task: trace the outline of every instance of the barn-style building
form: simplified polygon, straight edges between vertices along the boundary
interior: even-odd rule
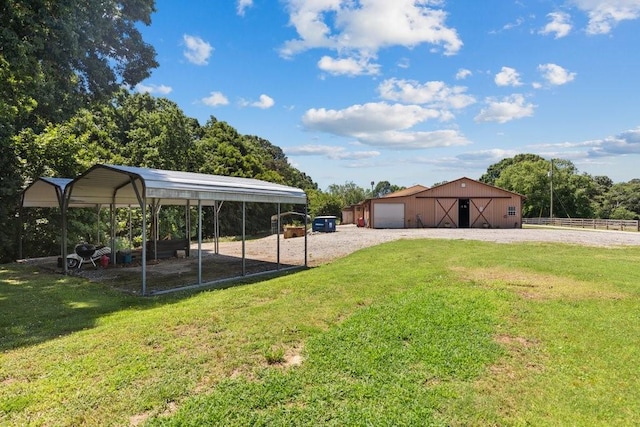
[[[464,177],[459,179],[430,188],[415,186],[378,198],[366,200],[360,204],[346,208],[343,212],[343,221],[346,217],[352,219],[352,223],[357,223],[360,218],[360,225],[377,228],[521,228],[521,211],[523,195],[492,186],[469,178]]]

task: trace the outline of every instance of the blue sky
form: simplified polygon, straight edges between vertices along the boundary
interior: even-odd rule
[[[418,0],[191,0],[187,1],[157,0],[151,26],[141,28],[145,40],[156,48],[160,66],[135,90],[173,99],[187,115],[205,123],[211,115],[234,126],[240,133],[261,136],[284,150],[291,164],[309,175],[324,190],[331,184],[353,182],[364,188],[383,179],[400,186],[425,185],[466,176],[477,180],[493,162],[522,153],[536,153],[543,157],[569,159],[584,173],[608,176],[617,183],[639,177],[640,138],[640,0],[494,0],[472,1]]]

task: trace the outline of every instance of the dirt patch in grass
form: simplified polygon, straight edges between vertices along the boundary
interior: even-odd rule
[[[304,359],[301,353],[301,347],[294,347],[290,348],[285,352],[283,366],[288,367],[299,366],[303,363]]]
[[[512,290],[524,298],[538,300],[561,299],[573,300],[592,299],[622,299],[628,297],[625,294],[603,289],[594,288],[594,284],[581,281],[570,278],[500,267],[482,268],[474,268],[455,267],[451,268],[462,280],[490,288],[502,288]]]
[[[499,335],[494,338],[507,352],[507,357],[502,359],[499,363],[490,367],[491,374],[505,377],[511,380],[523,377],[533,371],[538,371],[542,370],[542,364],[536,363],[531,355],[540,353],[539,343],[535,340],[526,337],[505,335]]]
[[[178,409],[178,404],[173,401],[168,402],[164,411],[158,414],[152,412],[148,412],[132,416],[129,420],[130,427],[136,427],[143,424],[152,416],[160,416],[167,417],[175,413]]]

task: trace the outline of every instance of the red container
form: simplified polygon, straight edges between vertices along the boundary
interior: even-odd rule
[[[102,256],[100,259],[100,263],[102,267],[106,267],[109,265],[109,261],[110,261],[108,256],[106,255],[102,255]]]

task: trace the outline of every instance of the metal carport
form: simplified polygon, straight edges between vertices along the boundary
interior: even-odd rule
[[[198,282],[195,286],[207,285],[202,280],[202,206],[215,206],[224,201],[242,202],[243,222],[243,243],[242,254],[244,267],[245,252],[244,248],[245,234],[245,204],[249,202],[277,204],[279,214],[281,204],[304,205],[307,214],[307,199],[304,191],[296,188],[255,179],[233,177],[115,165],[97,164],[69,182],[53,181],[56,179],[41,179],[42,183],[34,184],[23,193],[23,206],[54,207],[60,206],[64,218],[67,209],[75,206],[110,205],[112,213],[116,206],[134,205],[142,208],[142,241],[146,243],[146,210],[148,205],[196,205],[198,209]],[[146,296],[146,244],[142,244],[142,294]],[[53,185],[56,195],[62,190],[62,204],[58,205],[59,197],[54,202],[51,190],[37,191],[43,185]],[[66,259],[67,246],[66,233],[63,232],[63,248],[62,258]],[[307,243],[305,234],[304,266],[307,266]],[[277,256],[279,261],[279,235],[278,237]],[[112,223],[112,242],[115,228]]]
[[[64,178],[42,177],[33,182],[23,190],[21,202],[21,209],[27,207],[50,208],[58,208],[63,212],[63,205],[65,190],[67,186],[72,180],[71,178]],[[21,221],[20,229],[19,248],[18,252],[21,259],[22,257],[23,246],[22,231],[22,223]],[[61,228],[63,232],[66,225],[63,217]],[[23,215],[21,211],[19,217],[22,222]],[[61,245],[61,251],[64,251],[63,247],[64,241]]]

